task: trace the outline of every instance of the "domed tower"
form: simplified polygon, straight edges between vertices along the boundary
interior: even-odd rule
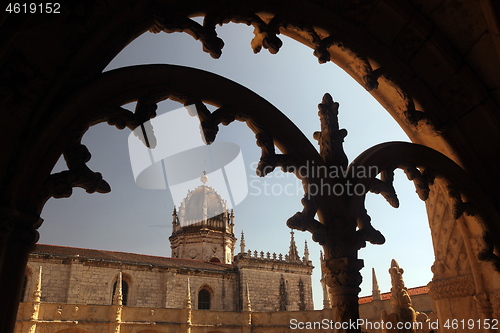
[[[220,262],[228,264],[232,263],[234,255],[234,248],[236,240],[234,233],[234,216],[233,211],[229,212],[225,200],[211,187],[206,185],[208,178],[205,172],[201,178],[202,185],[189,192],[182,202],[179,208],[179,213],[174,206],[172,235],[169,238],[171,246],[173,258],[192,259],[205,261]]]

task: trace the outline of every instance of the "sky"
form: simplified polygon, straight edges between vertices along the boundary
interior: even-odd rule
[[[127,46],[108,66],[105,71],[132,65],[160,63],[181,65],[198,68],[224,76],[254,91],[278,108],[301,130],[314,146],[319,147],[311,135],[320,128],[317,109],[324,93],[330,93],[335,101],[340,102],[339,117],[340,127],[349,130],[343,146],[350,161],[373,145],[389,141],[410,141],[402,129],[370,94],[334,63],[319,64],[309,48],[285,36],[279,36],[284,41],[281,49],[275,56],[264,50],[254,55],[250,46],[253,28],[232,23],[216,29],[225,43],[221,59],[214,59],[202,51],[201,43],[186,34],[145,33]],[[119,130],[104,123],[91,127],[82,140],[93,156],[88,164],[91,169],[102,173],[112,189],[108,194],[88,194],[78,187],[68,199],[50,199],[45,206],[42,215],[44,222],[40,229],[40,243],[165,256],[171,256],[169,240],[173,206],[178,204],[167,189],[146,189],[136,185],[131,165],[128,144],[129,130]],[[412,183],[398,169],[394,184],[400,200],[400,207],[394,210],[380,195],[368,194],[366,206],[374,227],[382,232],[387,239],[384,245],[369,245],[359,251],[359,258],[364,260],[362,291],[359,296],[371,295],[371,267],[375,268],[381,292],[390,291],[390,276],[387,272],[394,257],[405,271],[404,276],[407,288],[425,285],[432,279],[431,266],[434,259],[429,227],[424,203],[419,200]],[[236,244],[235,255],[239,252],[239,236],[244,230],[247,249],[268,252],[287,253],[290,242],[290,230],[286,225],[287,219],[302,209],[301,201],[302,195],[301,184],[293,174],[283,173],[278,169],[263,179],[255,176],[255,166],[260,157],[260,149],[255,143],[255,135],[244,123],[234,122],[227,126],[221,126],[215,142],[229,142],[240,147],[247,178],[248,194],[243,201],[234,207]],[[319,245],[313,242],[310,233],[295,231],[295,238],[300,254],[304,249],[304,241],[308,242],[311,259],[315,267],[313,275],[313,298],[317,309],[322,308],[322,292],[320,282]],[[181,108],[180,104],[170,101],[159,103],[158,115]],[[66,170],[64,162],[61,158],[52,172]],[[125,106],[133,111],[133,104]]]

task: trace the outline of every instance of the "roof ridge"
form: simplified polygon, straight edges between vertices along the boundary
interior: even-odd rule
[[[217,263],[206,261],[199,260],[195,259],[189,259],[177,258],[162,256],[146,254],[130,252],[117,251],[97,249],[86,248],[78,247],[62,246],[58,245],[44,244],[36,243],[37,248],[32,253],[36,254],[39,246],[44,246],[52,248],[60,248],[76,250],[93,251],[110,254],[115,254],[134,255],[148,257],[152,258],[165,259],[183,261],[188,261],[202,263],[219,266],[225,267],[226,266],[232,266],[231,264]],[[70,254],[65,254],[68,255]]]

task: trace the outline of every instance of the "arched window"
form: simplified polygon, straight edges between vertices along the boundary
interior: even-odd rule
[[[122,280],[122,293],[123,297],[122,301],[122,305],[126,306],[128,303],[129,288],[129,284],[124,280]],[[112,299],[112,303],[114,303],[114,302],[116,291],[118,281],[115,281],[113,287]]]
[[[27,291],[28,277],[26,273],[24,276],[24,278],[21,293],[20,302],[24,302],[25,301],[26,291]]]
[[[198,294],[198,309],[210,309],[210,299],[211,297],[210,292],[206,289],[201,289]]]

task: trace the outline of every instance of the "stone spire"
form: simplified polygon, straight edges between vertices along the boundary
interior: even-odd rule
[[[305,241],[304,254],[304,263],[306,263],[306,265],[309,261],[309,255],[310,255],[307,243],[307,241]]]
[[[177,231],[179,225],[178,224],[179,219],[178,218],[176,206],[174,204],[174,207],[172,215],[172,231],[173,233]]]
[[[229,216],[230,220],[230,224],[233,225],[234,225],[234,209],[231,209],[230,215]]]
[[[119,272],[118,279],[116,285],[115,293],[113,301],[114,304],[119,306],[123,305],[123,298],[122,279],[122,272]]]
[[[33,293],[30,298],[31,303],[31,312],[30,321],[28,324],[28,328],[27,332],[37,332],[37,325],[40,314],[41,298],[42,269],[42,266],[39,267],[38,277],[36,283],[35,289]]]
[[[40,266],[39,269],[38,276],[36,282],[36,286],[34,291],[32,295],[31,296],[31,302],[36,303],[40,303],[41,301],[41,296],[42,292],[41,288],[42,284],[42,266]]]
[[[248,283],[246,283],[246,302],[245,311],[251,312],[252,311],[250,298],[249,287]]]
[[[182,313],[181,318],[184,317],[184,323],[180,325],[182,326],[180,328],[182,332],[191,332],[192,318],[192,308],[191,295],[190,282],[188,277],[187,280],[187,288],[186,295],[181,313]]]
[[[290,261],[300,261],[300,256],[299,256],[295,241],[294,237],[294,233],[292,229],[290,233],[291,235],[289,250],[288,257]]]
[[[376,275],[375,270],[376,269],[372,268],[372,297],[373,301],[376,301],[381,300],[381,295],[377,279]]]
[[[176,224],[178,219],[177,210],[176,206],[174,204],[174,207],[172,215],[173,218],[172,223],[175,224]]]
[[[187,292],[186,297],[184,303],[184,308],[189,309],[193,308],[192,307],[191,297],[190,282],[188,277],[187,280]]]
[[[244,233],[242,230],[241,234],[240,247],[240,253],[244,254],[246,252],[245,248],[246,246],[244,237]]]

